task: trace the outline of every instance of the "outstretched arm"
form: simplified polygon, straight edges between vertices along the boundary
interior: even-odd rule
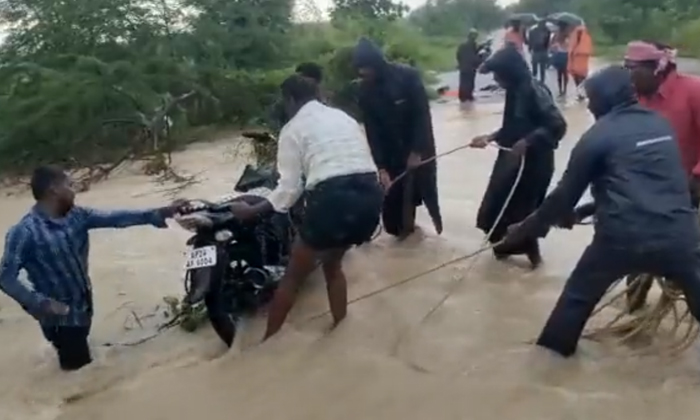
[[[160,228],[167,228],[166,218],[171,217],[174,213],[169,207],[144,210],[112,210],[108,211],[82,207],[76,210],[81,212],[81,216],[84,221],[86,229],[113,228],[125,228],[134,226],[151,225]]]
[[[286,212],[296,203],[303,193],[304,189],[302,155],[302,150],[295,132],[285,127],[280,136],[278,149],[277,162],[277,169],[280,175],[277,187],[270,193],[266,200],[262,200],[259,204],[255,205],[255,213],[263,213],[273,209],[278,212]]]
[[[29,289],[18,280],[19,271],[23,268],[27,252],[30,248],[30,234],[20,226],[12,228],[6,235],[4,252],[0,265],[0,289],[17,302],[30,314],[39,312],[41,303],[46,300],[46,297],[39,293]]]
[[[539,234],[547,231],[549,227],[556,224],[561,220],[571,214],[588,186],[600,173],[603,162],[604,151],[598,142],[584,135],[572,151],[565,171],[557,186],[546,198],[538,210],[523,221],[523,230]]]

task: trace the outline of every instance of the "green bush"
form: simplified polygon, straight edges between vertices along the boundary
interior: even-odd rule
[[[696,58],[700,58],[700,19],[696,19],[685,24],[677,31],[676,36],[673,43],[684,55],[688,55]]]
[[[265,65],[265,70],[242,69],[227,65],[219,54],[226,48],[192,38],[175,38],[162,46],[126,51],[120,46],[120,53],[89,55],[44,53],[38,57],[18,57],[5,51],[5,65],[0,68],[0,170],[6,173],[22,173],[42,163],[57,163],[67,167],[79,167],[108,162],[127,153],[147,152],[155,147],[148,126],[167,101],[189,92],[196,94],[173,109],[169,116],[178,130],[213,124],[258,125],[263,122],[272,103],[277,99],[279,85],[299,61],[315,61],[325,67],[325,86],[333,103],[357,117],[355,72],[351,65],[352,48],[360,36],[368,35],[381,45],[390,60],[407,63],[423,69],[454,69],[454,55],[457,41],[449,38],[427,38],[405,21],[337,19],[332,23],[312,23],[295,25],[289,29],[285,43],[291,49],[280,55],[278,65]],[[160,142],[157,147],[174,147],[167,142]]]

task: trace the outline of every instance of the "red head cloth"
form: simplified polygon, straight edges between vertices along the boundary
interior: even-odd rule
[[[625,55],[625,60],[641,62],[639,61],[651,61],[658,62],[657,73],[666,69],[668,65],[675,62],[677,51],[671,48],[660,48],[653,44],[641,41],[633,41],[628,43]]]

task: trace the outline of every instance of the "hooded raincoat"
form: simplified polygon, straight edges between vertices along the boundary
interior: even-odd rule
[[[492,232],[489,240],[493,243],[501,241],[505,235],[509,225],[520,222],[537,209],[544,199],[554,171],[554,152],[559,142],[566,133],[567,125],[561,113],[554,103],[551,93],[543,84],[533,79],[524,59],[517,49],[510,47],[505,47],[494,54],[482,67],[482,72],[492,72],[505,84],[506,96],[502,127],[492,135],[492,139],[500,145],[510,149],[517,141],[525,139],[528,145],[525,155],[524,167],[519,183],[515,186],[521,162],[520,158],[507,151],[500,151],[494,164],[489,183],[483,198],[477,217],[477,227],[486,233]],[[531,238],[520,243],[496,247],[495,252],[500,255],[539,253],[536,238]],[[516,188],[497,225],[494,226],[512,188]]]
[[[566,356],[573,354],[588,317],[607,290],[618,279],[630,273],[644,273],[673,279],[686,295],[690,310],[697,320],[700,315],[700,255],[697,245],[700,240],[700,230],[691,202],[686,177],[672,127],[662,116],[637,104],[628,70],[620,67],[610,67],[589,78],[585,85],[589,100],[589,108],[596,118],[596,122],[582,137],[573,149],[565,172],[557,187],[548,196],[539,210],[521,224],[523,234],[546,231],[548,227],[567,217],[589,186],[595,202],[595,232],[592,243],[587,247],[569,278],[557,303],[537,343]]]
[[[379,169],[387,171],[392,180],[406,171],[410,153],[415,152],[424,160],[435,156],[435,145],[428,97],[418,71],[412,67],[388,62],[380,49],[367,39],[361,39],[354,50],[353,63],[356,68],[372,68],[375,73],[375,79],[362,81],[359,92],[359,106],[363,117],[368,140],[374,160]],[[436,161],[421,166],[392,186],[384,200],[382,220],[385,231],[392,235],[399,236],[411,229],[415,215],[415,208],[424,203],[437,232],[442,233],[442,220],[438,199]]]
[[[477,43],[477,35],[471,32],[469,38],[459,46],[456,56],[459,72],[459,98],[460,102],[473,101],[474,97],[475,79],[479,65],[481,64],[479,56],[479,46]]]

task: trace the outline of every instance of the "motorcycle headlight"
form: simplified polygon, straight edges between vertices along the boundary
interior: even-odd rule
[[[228,241],[233,237],[233,233],[231,231],[227,230],[220,230],[216,232],[214,236],[216,241],[220,242],[224,242]]]

